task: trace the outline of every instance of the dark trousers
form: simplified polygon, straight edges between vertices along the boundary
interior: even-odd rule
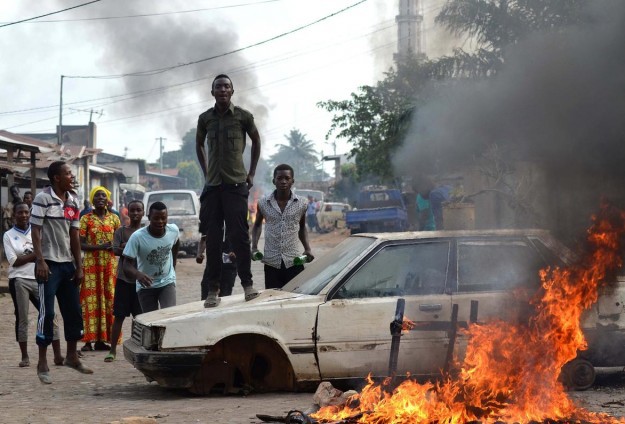
[[[279,269],[266,264],[264,265],[265,285],[265,289],[281,288],[297,275],[304,270],[304,265],[295,265],[290,268],[287,268],[282,260],[281,264],[281,268]]]
[[[222,261],[222,251],[223,229],[224,221],[226,226],[226,236],[237,259],[237,271],[243,287],[249,286],[253,284],[251,269],[251,254],[249,230],[247,219],[248,207],[247,201],[249,192],[246,183],[239,184],[224,184],[217,186],[205,186],[200,199],[201,203],[200,216],[200,231],[206,235],[206,278],[209,291],[218,291],[220,287],[220,277]]]
[[[81,304],[79,298],[79,287],[73,279],[76,268],[72,262],[60,262],[46,261],[50,271],[49,279],[45,282],[39,281],[39,296],[40,306],[37,327],[36,341],[37,345],[47,347],[53,340],[53,323],[55,315],[54,306],[55,296],[58,302],[64,325],[65,341],[77,341],[82,339],[84,334]]]
[[[232,292],[237,273],[237,268],[235,263],[224,264],[221,265],[220,276],[219,297],[230,296]],[[208,273],[209,275],[208,267],[205,268],[201,284],[201,300],[205,300],[208,295],[209,288],[208,283]]]

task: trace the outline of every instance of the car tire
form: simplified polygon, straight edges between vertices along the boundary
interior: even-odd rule
[[[594,383],[596,376],[596,372],[594,367],[590,361],[580,358],[578,358],[571,361],[564,366],[561,373],[561,379],[566,387],[572,390],[581,391],[589,389]]]

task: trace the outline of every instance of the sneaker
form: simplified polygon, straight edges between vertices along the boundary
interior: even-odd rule
[[[255,298],[259,295],[259,292],[250,285],[251,286],[244,286],[243,289],[244,287],[245,301],[249,301]]]
[[[219,305],[221,299],[217,296],[217,292],[209,292],[206,299],[205,298],[204,307],[206,308],[210,308],[215,307]]]

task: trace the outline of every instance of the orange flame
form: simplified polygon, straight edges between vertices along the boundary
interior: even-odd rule
[[[403,317],[402,328],[402,334],[408,332],[416,327],[416,323],[411,320],[405,317]]]
[[[524,423],[549,420],[565,420],[569,422],[612,423],[625,423],[625,419],[619,419],[603,414],[589,412],[577,406],[569,399],[559,378],[562,366],[576,357],[577,351],[587,349],[581,325],[581,314],[597,301],[599,288],[603,286],[607,275],[621,266],[619,238],[625,233],[625,213],[620,211],[616,215],[605,203],[600,210],[601,218],[594,217],[587,239],[592,251],[576,264],[565,269],[555,268],[541,270],[540,275],[542,287],[531,302],[536,311],[530,322],[523,325],[499,321],[470,325],[467,331],[469,337],[466,355],[455,377],[448,375],[441,382],[421,384],[409,379],[391,390],[389,378],[381,384],[376,384],[369,377],[367,386],[343,407],[324,407],[312,416],[320,422],[331,422],[341,420],[362,423],[435,423],[456,424],[474,421],[484,423],[507,422]]]

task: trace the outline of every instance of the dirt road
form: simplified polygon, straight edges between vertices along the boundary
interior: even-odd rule
[[[312,393],[300,393],[252,394],[246,397],[192,397],[184,391],[165,390],[154,383],[147,383],[142,374],[133,369],[120,355],[115,363],[103,363],[105,352],[87,352],[84,361],[96,371],[93,375],[83,375],[66,367],[51,366],[52,385],[42,385],[37,378],[35,368],[37,352],[33,337],[29,343],[31,368],[18,368],[19,350],[14,338],[14,327],[13,306],[9,295],[0,295],[0,339],[3,349],[0,358],[0,423],[38,423],[65,424],[69,422],[84,423],[109,423],[129,416],[153,417],[157,423],[223,423],[242,424],[259,423],[254,414],[284,415],[290,409],[307,409],[312,403]],[[588,391],[570,394],[584,406],[592,410],[605,412],[625,417],[625,381],[621,375],[613,375],[607,378],[601,378],[597,387]],[[178,275],[178,303],[184,303],[199,299],[200,288],[199,284],[203,267],[196,264],[192,257],[179,260]],[[311,243],[316,254],[320,255],[344,238],[346,234],[334,233],[323,235],[311,234]],[[262,265],[253,263],[253,272],[257,282],[262,282]],[[34,334],[36,315],[31,309],[30,334]],[[129,335],[130,320],[126,320],[124,334]],[[234,293],[242,293],[238,281]]]

